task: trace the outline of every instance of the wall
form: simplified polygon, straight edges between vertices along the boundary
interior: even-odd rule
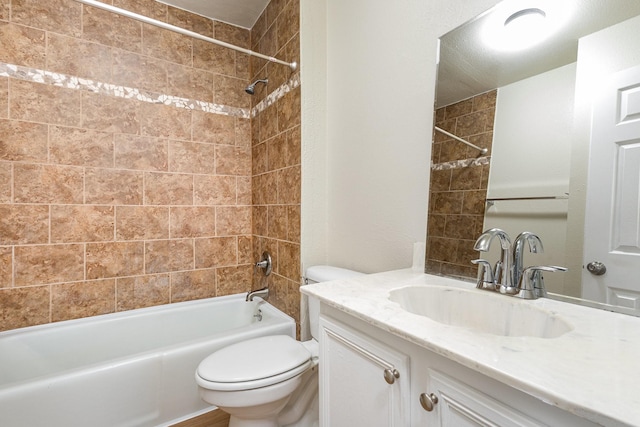
[[[569,175],[576,64],[573,63],[509,85],[498,89],[493,151],[488,188],[488,198],[515,198],[515,200],[498,200],[489,206],[485,214],[484,229],[497,227],[506,230],[513,240],[522,231],[535,232],[541,239],[544,246],[544,253],[525,255],[525,265],[565,265],[565,248],[569,184]],[[549,274],[544,276],[546,289],[553,292],[563,292],[565,274]],[[557,200],[517,200],[521,197],[565,197]],[[494,260],[501,256],[497,244],[489,254],[483,257]]]
[[[570,140],[573,112],[576,64],[572,63],[500,88],[498,89],[496,119],[494,134],[494,149],[491,172],[489,180],[489,196],[495,198],[518,197],[534,197],[554,195],[566,195],[569,190]],[[523,168],[524,164],[536,167]]]
[[[497,0],[453,1],[412,1],[392,3],[380,1],[301,0],[301,48],[303,64],[312,64],[318,68],[304,68],[303,116],[303,248],[313,245],[303,258],[303,267],[323,262],[367,272],[376,272],[411,266],[413,242],[425,242],[430,146],[433,122],[433,106],[437,48],[437,38],[495,4]],[[326,93],[326,100],[306,97],[318,93]],[[308,198],[315,198],[314,209],[307,202]]]
[[[167,303],[247,291],[251,288],[255,253],[252,235],[252,199],[261,194],[252,190],[252,167],[261,161],[252,158],[251,140],[256,141],[256,125],[250,114],[251,98],[243,92],[252,74],[261,64],[251,63],[248,56],[121,17],[68,0],[4,1],[0,10],[0,294],[0,330]],[[114,5],[248,48],[251,44],[251,31],[212,21],[150,0],[128,1],[113,0]],[[268,6],[264,20],[267,37],[257,43],[266,51],[296,37],[296,7],[286,8],[295,1]],[[277,136],[293,142],[298,114],[295,91],[281,99],[276,97],[267,111],[277,112]],[[276,269],[285,278],[297,276],[297,245],[284,246]],[[283,194],[280,201],[290,215],[287,241],[295,241],[296,197]],[[278,173],[288,188],[294,188],[299,168],[290,173]],[[269,75],[275,83],[288,78],[280,70]],[[278,172],[282,169],[275,154],[271,163]],[[259,118],[263,129],[273,126],[267,119]],[[286,54],[298,55],[292,42]],[[281,24],[281,33],[268,29]],[[287,289],[276,301],[286,300]]]
[[[475,278],[477,269],[471,264],[470,260],[478,258],[478,253],[472,249],[476,239],[482,233],[485,209],[485,203],[492,151],[496,102],[495,90],[436,110],[436,126],[489,151],[484,154],[435,130],[432,150],[429,210],[425,269],[427,273],[463,278]]]
[[[328,148],[326,120],[327,116],[327,68],[326,59],[327,45],[326,32],[327,24],[326,1],[309,1],[301,0],[301,34],[301,72],[306,82],[301,97],[301,109],[302,113],[301,130],[303,143],[301,149],[302,172],[301,205],[301,263],[303,270],[312,265],[327,263],[328,232],[327,179]]]
[[[268,64],[264,61],[251,57],[252,80],[268,78],[268,84],[257,86],[256,94],[251,99],[256,114],[252,121],[252,146],[253,170],[252,174],[253,210],[253,257],[257,260],[266,249],[272,255],[274,262],[274,273],[265,281],[259,276],[254,276],[254,289],[268,284],[271,292],[269,301],[298,320],[299,316],[301,274],[300,267],[301,148],[300,109],[300,74],[280,65]],[[271,1],[252,29],[251,36],[253,50],[288,61],[300,63],[299,35],[300,19],[299,0]],[[277,100],[267,97],[275,91],[282,92],[283,96]]]

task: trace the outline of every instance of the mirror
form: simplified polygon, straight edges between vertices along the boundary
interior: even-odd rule
[[[614,305],[605,299],[588,301],[583,296],[583,251],[585,247],[584,226],[591,100],[583,95],[585,70],[601,66],[586,48],[612,37],[612,45],[598,47],[631,58],[625,50],[623,41],[610,36],[622,25],[640,27],[640,3],[636,0],[517,1],[505,0],[480,16],[444,35],[440,41],[440,60],[436,93],[436,119],[433,146],[428,228],[426,272],[473,279],[476,270],[469,261],[481,255],[472,249],[474,241],[484,229],[495,227],[505,229],[513,239],[522,230],[532,231],[540,236],[545,246],[544,254],[525,254],[525,265],[561,265],[569,267],[568,273],[544,275],[546,287],[557,298],[632,314],[640,314],[640,299],[630,298]],[[563,9],[547,12],[557,25],[543,41],[522,50],[487,45],[484,33],[493,20],[501,25],[512,17],[515,3],[531,10],[563,5]],[[445,132],[457,136],[480,148],[488,148],[486,153],[459,142]],[[482,257],[495,261],[500,255],[495,243],[496,248]],[[498,36],[503,41],[512,37]]]

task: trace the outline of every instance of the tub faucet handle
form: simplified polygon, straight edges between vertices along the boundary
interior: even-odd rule
[[[264,269],[264,272],[265,276],[269,276],[271,274],[272,270],[272,260],[271,256],[268,251],[264,251],[262,255],[262,260],[254,264],[255,269],[257,270],[259,268]]]

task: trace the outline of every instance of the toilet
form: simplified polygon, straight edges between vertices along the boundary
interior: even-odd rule
[[[318,416],[318,379],[319,347],[318,340],[319,301],[309,298],[309,316],[312,340],[301,342],[285,335],[259,337],[234,344],[216,351],[201,362],[196,371],[196,380],[201,398],[206,402],[216,406],[230,414],[230,427],[309,427],[317,424]],[[315,283],[358,276],[364,274],[350,270],[329,266],[313,266],[306,270],[306,283]]]

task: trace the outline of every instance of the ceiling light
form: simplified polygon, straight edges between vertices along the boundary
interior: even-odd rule
[[[545,38],[545,23],[546,14],[543,10],[536,8],[529,8],[514,13],[507,18],[504,23],[504,32],[503,37],[515,48],[520,49],[524,49],[537,43]]]
[[[508,51],[522,50],[542,42],[563,25],[570,13],[570,8],[565,4],[570,2],[560,2],[556,0],[505,0],[489,12],[483,30],[483,38],[486,44],[497,50]]]
[[[505,20],[504,25],[505,27],[522,26],[539,26],[542,21],[546,18],[546,13],[542,10],[538,8],[528,8],[514,13]]]

